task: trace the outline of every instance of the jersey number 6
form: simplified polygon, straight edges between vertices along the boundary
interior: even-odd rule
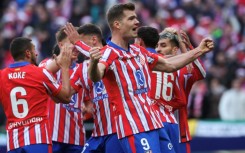
[[[10,93],[11,104],[13,113],[15,117],[19,118],[23,118],[27,116],[28,112],[28,104],[26,100],[24,99],[17,99],[16,94],[19,93],[22,95],[20,96],[25,96],[27,95],[26,90],[22,87],[16,87],[12,89]],[[21,106],[22,105],[23,110],[21,113],[20,110],[18,108],[18,106]]]

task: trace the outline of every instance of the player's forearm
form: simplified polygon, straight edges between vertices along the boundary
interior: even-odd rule
[[[103,75],[101,73],[99,69],[98,63],[96,62],[90,61],[89,67],[88,70],[89,76],[90,78],[93,82],[97,82],[101,80]]]
[[[203,52],[201,50],[195,49],[194,50],[175,56],[171,57],[167,59],[166,59],[170,66],[170,72],[176,71],[177,70],[192,62],[196,59],[202,55],[203,55]]]
[[[181,53],[186,53],[187,51],[186,45],[181,41],[180,41],[179,45]]]

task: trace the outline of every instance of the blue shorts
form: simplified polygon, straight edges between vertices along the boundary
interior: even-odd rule
[[[181,153],[191,153],[191,151],[190,142],[183,142],[181,143],[180,144],[180,149]]]
[[[164,128],[159,128],[161,129],[151,130],[153,131],[144,132],[129,136],[126,137],[121,139],[120,140],[121,145],[123,146],[124,152],[129,153],[171,153],[175,153],[175,152],[172,145],[170,140]]]
[[[53,151],[53,153],[81,153],[82,149],[83,151],[83,146],[70,144],[63,143],[52,141],[53,145],[52,149]]]
[[[7,153],[52,153],[52,148],[51,144],[34,144],[25,146],[12,150],[8,151]]]
[[[163,122],[164,128],[166,131],[170,139],[172,144],[173,144],[173,147],[176,153],[180,153],[178,152],[183,153],[180,150],[180,141],[179,128],[178,124],[174,124],[166,122]]]
[[[111,135],[96,137],[92,137],[88,140],[84,146],[82,153],[124,153],[122,148],[119,142],[118,138],[116,134],[109,134]]]

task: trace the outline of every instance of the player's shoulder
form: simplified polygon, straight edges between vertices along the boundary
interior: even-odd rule
[[[46,65],[50,62],[51,62],[52,59],[48,58],[46,58],[40,62],[38,66],[41,67],[46,67]]]
[[[112,47],[108,45],[103,46],[100,50],[103,52],[104,52],[108,49],[112,49]]]
[[[132,44],[131,43],[130,48],[135,50],[136,51],[147,51],[145,48],[137,44]]]
[[[35,65],[31,65],[33,64],[30,65],[26,67],[24,67],[26,68],[22,70],[26,70],[27,73],[32,73],[32,75],[30,76],[39,78],[43,77],[44,74],[51,73],[44,67],[39,67]]]

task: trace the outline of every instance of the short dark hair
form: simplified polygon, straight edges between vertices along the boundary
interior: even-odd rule
[[[179,43],[177,35],[170,32],[162,32],[164,33],[160,33],[159,37],[160,41],[162,39],[170,39],[171,44],[174,46],[175,46],[179,47]]]
[[[59,42],[60,42],[66,38],[67,38],[67,36],[64,30],[65,30],[65,27],[61,27],[56,33],[55,35],[56,37],[56,41]]]
[[[113,22],[117,20],[121,20],[123,18],[124,14],[123,12],[126,10],[134,11],[135,10],[135,6],[134,4],[129,2],[130,3],[125,3],[117,4],[113,6],[108,10],[107,15],[107,21],[109,25],[110,28],[112,28]]]
[[[158,30],[155,28],[147,26],[143,26],[139,28],[137,34],[139,39],[140,37],[143,40],[146,47],[155,48],[159,40],[159,37]]]
[[[98,39],[102,42],[102,33],[101,29],[97,26],[93,24],[88,23],[90,24],[85,24],[79,27],[78,27],[77,31],[79,34],[90,35],[96,35]]]
[[[22,37],[18,37],[14,39],[13,39],[10,45],[10,51],[12,56],[15,61],[22,59],[26,58],[25,57],[25,51],[27,50],[31,50],[32,48],[32,44],[31,42],[32,40],[28,38]]]

